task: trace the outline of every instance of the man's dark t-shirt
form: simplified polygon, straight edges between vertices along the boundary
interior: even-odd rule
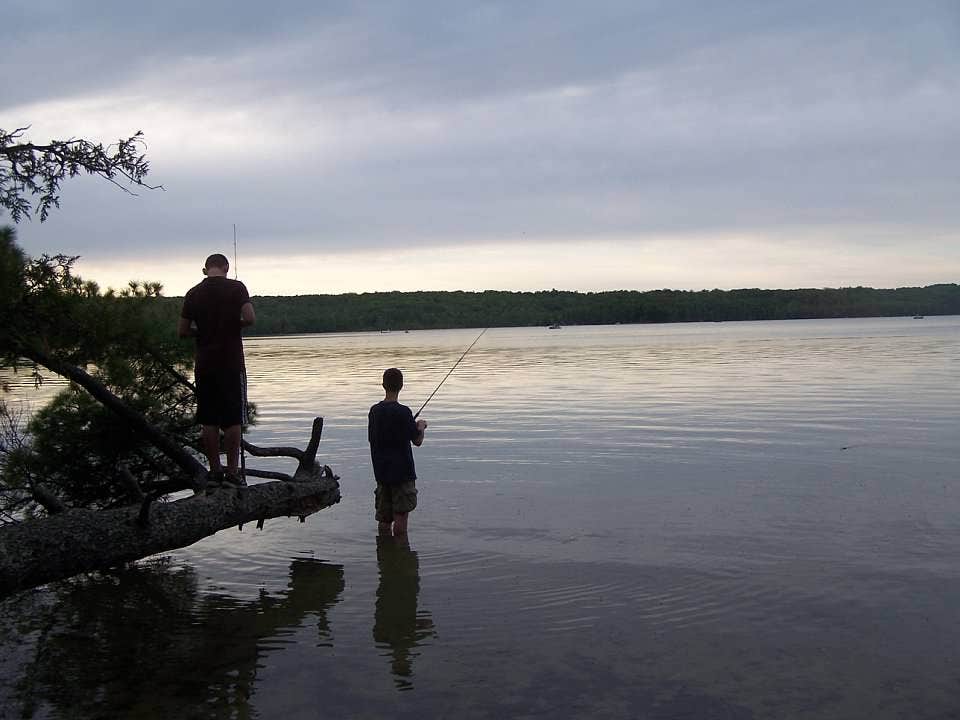
[[[181,316],[196,323],[197,328],[196,345],[196,373],[204,373],[209,371],[242,369],[244,365],[240,318],[242,306],[250,301],[249,293],[242,282],[224,277],[216,276],[207,278],[186,293]]]
[[[377,482],[384,485],[396,485],[416,479],[416,475],[411,443],[420,434],[410,408],[398,402],[383,400],[371,407],[368,416],[368,436],[374,473]]]

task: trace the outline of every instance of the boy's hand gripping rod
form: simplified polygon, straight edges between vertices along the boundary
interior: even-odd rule
[[[481,337],[490,328],[485,328],[464,352],[423,404],[413,417],[416,419],[429,402],[434,396],[447,379]]]

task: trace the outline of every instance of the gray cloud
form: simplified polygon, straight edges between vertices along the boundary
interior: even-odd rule
[[[155,178],[169,189],[132,200],[94,182],[72,182],[64,188],[64,209],[42,228],[36,222],[20,228],[27,246],[92,254],[191,251],[235,222],[283,252],[519,239],[641,238],[659,233],[764,232],[780,238],[805,229],[836,230],[836,243],[868,246],[881,227],[931,246],[957,230],[960,93],[960,7],[953,2],[745,2],[451,3],[330,3],[317,10],[312,3],[165,3],[137,15],[119,2],[102,2],[93,13],[70,3],[16,3],[2,31],[14,65],[0,80],[0,120],[10,125],[29,104],[52,100],[120,97],[124,115],[148,133]],[[179,122],[199,114],[195,131],[172,132],[163,112],[136,109],[151,102],[162,108],[184,107]],[[238,139],[204,149],[204,135],[236,135]]]
[[[152,68],[168,66],[181,59],[222,58],[260,51],[265,73],[272,75],[270,56],[278,55],[284,60],[283,75],[299,95],[336,87],[410,101],[465,99],[516,92],[527,93],[569,84],[595,84],[640,69],[654,70],[703,51],[719,51],[720,69],[749,71],[747,78],[735,72],[728,85],[746,92],[760,81],[783,80],[814,71],[832,56],[894,72],[890,82],[923,75],[945,63],[955,64],[960,12],[952,1],[890,2],[832,2],[760,1],[731,3],[614,1],[591,4],[542,0],[524,3],[459,1],[405,3],[228,2],[224,0],[200,3],[178,0],[133,8],[120,0],[105,0],[92,7],[70,2],[20,2],[4,15],[4,46],[22,69],[37,68],[43,82],[24,82],[22,73],[5,73],[0,90],[5,106],[50,94],[97,89],[134,78]],[[758,41],[784,50],[780,65],[763,65],[766,59],[738,49],[757,49]],[[266,79],[253,68],[237,83],[244,84]]]

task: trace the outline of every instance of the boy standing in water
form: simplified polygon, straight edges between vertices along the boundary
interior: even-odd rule
[[[415,420],[410,408],[398,402],[398,395],[403,386],[403,376],[398,368],[384,370],[382,383],[386,398],[371,407],[368,416],[368,438],[376,483],[375,504],[379,532],[386,534],[392,530],[394,535],[404,535],[407,531],[408,515],[417,505],[416,475],[411,443],[419,447],[423,441],[427,423],[423,420]]]

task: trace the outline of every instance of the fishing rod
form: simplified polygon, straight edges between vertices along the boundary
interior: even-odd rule
[[[418,417],[422,411],[444,383],[464,358],[489,328],[485,328],[481,332],[464,352],[434,390],[416,413],[414,419]]]

